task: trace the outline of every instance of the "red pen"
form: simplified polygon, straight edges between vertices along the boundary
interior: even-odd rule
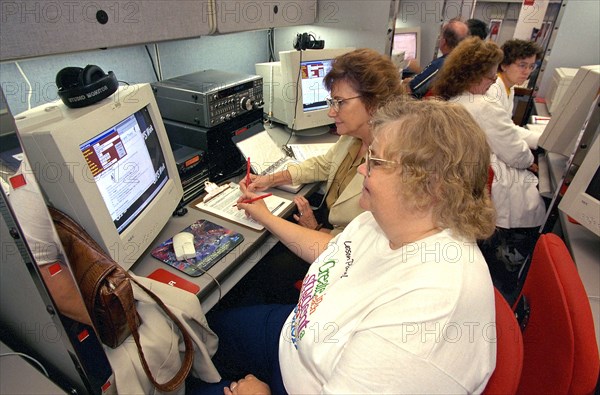
[[[250,169],[251,165],[250,158],[249,156],[247,159],[247,163],[246,180],[246,187],[248,187],[250,183]]]
[[[238,203],[240,203],[246,204],[250,203],[272,196],[272,193],[268,193],[250,199],[244,200]],[[237,206],[237,204],[233,206]]]

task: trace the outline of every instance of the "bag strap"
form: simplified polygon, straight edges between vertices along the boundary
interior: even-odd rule
[[[164,311],[179,329],[183,336],[185,347],[184,359],[180,368],[173,378],[165,383],[158,383],[150,370],[145,358],[140,341],[140,338],[137,326],[135,324],[135,308],[131,308],[126,310],[127,321],[135,341],[142,366],[146,374],[154,386],[159,390],[163,392],[171,392],[179,388],[183,383],[191,370],[194,357],[194,352],[193,343],[190,335],[179,320],[162,301],[158,296],[130,276],[129,279],[135,283],[151,297]],[[125,309],[123,301],[119,298],[119,301]],[[120,293],[114,292],[118,295]]]
[[[165,383],[158,383],[153,376],[146,361],[141,345],[137,322],[137,312],[134,304],[128,303],[122,299],[124,294],[121,289],[128,286],[126,282],[121,282],[115,290],[114,294],[125,312],[129,328],[134,338],[142,366],[148,378],[157,389],[163,392],[172,392],[181,386],[192,368],[194,356],[194,346],[190,335],[179,320],[162,301],[158,296],[137,281],[123,270],[128,279],[136,284],[150,296],[161,308],[175,324],[179,329],[183,336],[185,347],[184,359],[180,368],[173,378]],[[48,208],[56,225],[62,225],[72,237],[79,238],[91,248],[104,255],[104,253],[100,246],[74,221],[61,211],[49,206]],[[119,265],[115,263],[104,267],[91,264],[82,276],[83,281],[94,278],[94,289],[91,295],[96,295],[101,282],[96,280],[105,277]],[[93,306],[93,299],[85,302]],[[91,274],[90,276],[84,274]]]

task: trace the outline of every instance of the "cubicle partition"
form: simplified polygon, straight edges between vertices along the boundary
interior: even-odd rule
[[[111,367],[93,328],[48,212],[36,180],[22,155],[18,136],[15,131],[13,118],[6,106],[2,92],[2,130],[0,134],[0,175],[3,181],[0,193],[0,238],[1,242],[0,283],[0,341],[11,349],[12,353],[5,353],[5,358],[22,358],[39,370],[39,375],[23,377],[19,376],[3,377],[3,387],[8,380],[15,382],[18,388],[32,388],[31,382],[48,379],[57,384],[68,394],[107,394],[116,393]]]

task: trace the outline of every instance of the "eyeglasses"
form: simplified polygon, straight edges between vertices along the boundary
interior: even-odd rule
[[[359,95],[358,96],[350,97],[351,98],[334,99],[329,97],[325,99],[326,101],[328,106],[334,110],[335,112],[339,112],[341,106],[345,101],[358,98],[362,96]]]
[[[374,157],[372,157],[372,150],[370,145],[366,153],[365,159],[367,172],[367,176],[370,177],[372,168],[375,167],[384,166],[382,165],[394,166],[398,165],[398,162]]]
[[[535,63],[530,64],[523,62],[521,62],[516,65],[521,69],[524,70],[528,69],[529,71],[533,71],[537,68],[537,64]]]

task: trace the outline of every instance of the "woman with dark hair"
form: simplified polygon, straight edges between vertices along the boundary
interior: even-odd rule
[[[487,93],[490,99],[490,102],[499,106],[505,111],[505,116],[497,120],[506,125],[515,129],[527,142],[530,148],[535,149],[537,145],[541,133],[526,129],[513,123],[512,118],[514,103],[514,87],[525,83],[529,78],[531,74],[537,67],[537,62],[541,56],[542,50],[535,42],[514,39],[505,42],[501,47],[504,57],[498,68],[498,79],[489,89]]]

